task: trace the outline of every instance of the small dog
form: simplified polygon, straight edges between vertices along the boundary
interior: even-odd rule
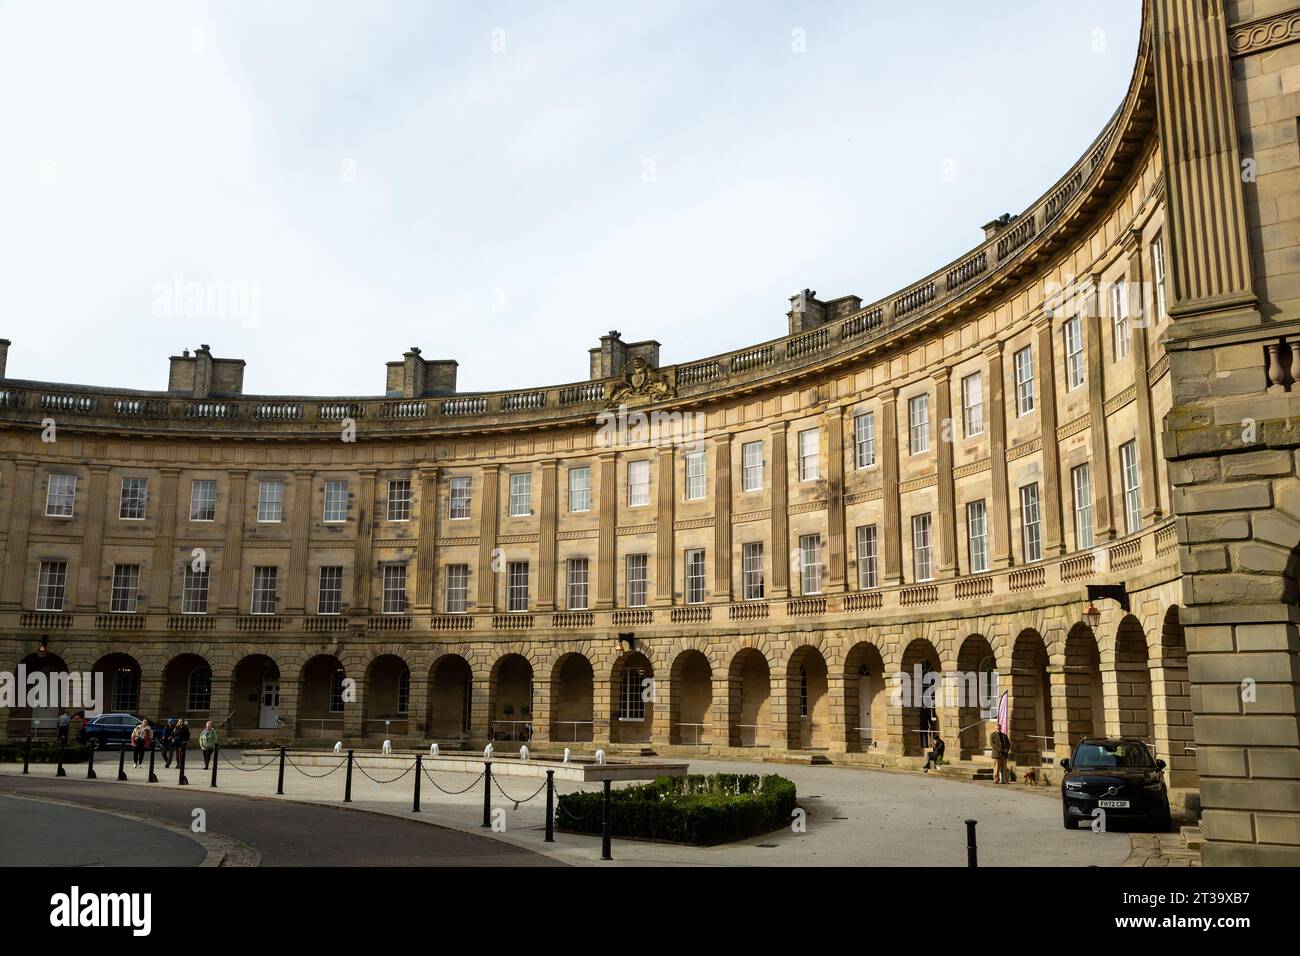
[[[1039,782],[1038,772],[1038,768],[1028,768],[1023,771],[1023,781],[1025,785],[1032,785],[1037,786]]]

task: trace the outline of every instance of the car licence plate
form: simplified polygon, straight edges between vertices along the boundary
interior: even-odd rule
[[[1103,808],[1120,809],[1125,809],[1130,808],[1130,801],[1126,800],[1107,799],[1103,799],[1098,801],[1099,806]]]

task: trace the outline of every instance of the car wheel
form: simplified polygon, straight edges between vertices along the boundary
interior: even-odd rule
[[[97,737],[93,736],[89,738],[88,745],[92,750],[96,750],[100,749],[102,744],[101,740]]]

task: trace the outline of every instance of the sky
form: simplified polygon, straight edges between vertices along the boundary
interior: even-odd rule
[[[874,302],[977,246],[989,219],[1028,207],[1080,157],[1123,99],[1135,60],[1141,7],[1135,0],[946,0],[899,4],[893,0],[504,2],[497,0],[258,0],[34,3],[0,0],[0,337],[10,338],[9,378],[165,390],[168,356],[206,342],[217,357],[245,358],[247,394],[382,395],[385,363],[418,345],[426,358],[457,359],[460,392],[585,381],[589,350],[607,330],[662,343],[662,364],[689,361],[785,335],[789,297],[808,287],[825,300],[853,293]]]

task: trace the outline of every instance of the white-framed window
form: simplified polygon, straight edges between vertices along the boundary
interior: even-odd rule
[[[820,477],[819,458],[819,430],[814,428],[800,431],[797,437],[799,476],[799,481],[807,481],[816,480]]]
[[[929,394],[922,394],[910,398],[908,402],[909,420],[909,453],[915,455],[929,450]]]
[[[259,484],[259,491],[257,521],[261,523],[277,523],[283,521],[283,506],[284,482],[280,480],[261,480]]]
[[[1131,440],[1120,447],[1126,526],[1127,533],[1132,534],[1141,530],[1142,522],[1142,504],[1136,442]]]
[[[646,674],[641,668],[631,667],[625,667],[622,672],[620,680],[620,708],[619,719],[626,721],[639,721],[644,720],[646,702],[642,686]]]
[[[1032,346],[1027,346],[1014,354],[1014,363],[1017,405],[1017,415],[1022,416],[1033,411],[1035,404],[1033,362]]]
[[[110,601],[110,612],[115,613],[136,613],[140,575],[140,564],[114,564]]]
[[[400,714],[408,714],[410,702],[410,688],[411,674],[408,667],[399,675],[398,689],[397,712]]]
[[[1042,550],[1039,499],[1039,488],[1036,482],[1021,487],[1020,494],[1024,557],[1025,562],[1035,562],[1042,559]]]
[[[278,568],[274,566],[255,566],[253,570],[251,610],[251,614],[274,614],[276,610],[276,605],[278,581]]]
[[[446,565],[445,594],[445,607],[446,613],[466,613],[468,604],[468,592],[469,570],[468,564],[461,563]]]
[[[529,563],[525,561],[507,562],[507,612],[527,612],[529,605]]]
[[[448,516],[450,520],[470,519],[471,515],[472,478],[467,476],[450,478],[449,487],[449,507]]]
[[[686,604],[697,604],[705,602],[705,549],[688,549],[685,554],[685,578]]]
[[[1071,469],[1075,538],[1076,550],[1092,549],[1094,543],[1093,498],[1089,463],[1086,462]]]
[[[687,453],[685,457],[685,500],[700,500],[706,498],[707,488],[707,478],[706,455],[704,451]]]
[[[858,586],[860,591],[878,587],[878,541],[877,528],[875,524],[858,526],[856,531]]]
[[[763,441],[745,442],[742,446],[742,491],[747,492],[761,491],[763,487]]]
[[[387,564],[383,566],[382,581],[382,614],[404,614],[407,606],[406,574],[407,570],[404,564]]]
[[[567,609],[575,611],[587,610],[589,606],[589,558],[569,558],[566,563],[567,575]]]
[[[66,588],[67,561],[42,561],[39,566],[36,605],[37,611],[63,611]]]
[[[386,516],[388,521],[401,522],[409,521],[411,516],[412,488],[410,479],[393,479],[388,481],[387,507]]]
[[[629,461],[627,468],[627,499],[629,507],[634,507],[648,505],[650,500],[650,463],[648,459]]]
[[[206,565],[202,571],[195,570],[192,564],[186,564],[183,576],[181,610],[182,614],[202,615],[207,613],[208,605],[208,595],[211,567]]]
[[[191,485],[190,521],[212,522],[215,518],[216,489],[217,483],[214,479],[193,479]]]
[[[348,482],[344,480],[326,480],[324,487],[324,504],[322,520],[327,523],[346,522],[348,513]],[[390,512],[392,506],[390,497]]]
[[[331,674],[330,696],[329,703],[329,711],[333,713],[341,713],[344,709],[344,682],[346,678],[345,670],[340,667]]]
[[[119,519],[126,520],[141,520],[145,518],[146,512],[148,478],[127,477],[122,479],[119,506]]]
[[[1130,318],[1127,291],[1127,282],[1120,280],[1111,285],[1111,309],[1113,340],[1113,354],[1116,361],[1123,359],[1128,355],[1130,339]]]
[[[984,433],[982,381],[982,374],[977,372],[963,377],[961,385],[963,408],[963,435],[968,438]]]
[[[855,466],[859,469],[869,467],[875,464],[875,439],[874,412],[866,412],[854,416],[854,436]]]
[[[970,573],[981,573],[989,571],[986,502],[983,499],[967,503],[966,510],[968,542],[968,553]]]
[[[933,575],[931,532],[931,516],[929,512],[912,516],[912,531],[914,574],[916,582],[932,581]]]
[[[138,670],[133,668],[121,668],[112,674],[111,705],[112,710],[134,714],[139,712],[139,698],[140,674]]]
[[[1065,321],[1062,330],[1066,367],[1067,391],[1084,385],[1085,380],[1085,360],[1080,317],[1076,315]]]
[[[763,542],[750,542],[742,544],[742,572],[744,600],[762,600],[765,596],[764,547]]]
[[[591,470],[589,466],[581,466],[568,469],[569,512],[585,512],[590,510],[591,504]]]
[[[207,666],[198,666],[190,674],[187,681],[187,712],[205,712],[210,710],[211,700],[212,672]]]
[[[821,534],[816,534],[800,535],[799,541],[800,553],[800,574],[801,594],[806,595],[821,594],[822,576],[821,553]]]
[[[336,615],[341,613],[342,601],[343,566],[322,566],[319,570],[318,599],[317,613],[321,615]]]
[[[72,474],[60,473],[53,473],[49,475],[47,493],[46,516],[57,517],[72,517],[74,513],[77,476]]]
[[[513,517],[532,515],[531,498],[531,473],[525,472],[511,474],[509,478],[509,515]]]
[[[646,606],[647,600],[647,580],[648,558],[647,554],[630,554],[625,556],[626,582],[626,598],[627,606],[633,608]]]
[[[1165,282],[1166,278],[1166,268],[1162,236],[1157,236],[1153,241],[1151,247],[1156,304],[1156,322],[1160,321],[1167,317],[1167,306]]]

